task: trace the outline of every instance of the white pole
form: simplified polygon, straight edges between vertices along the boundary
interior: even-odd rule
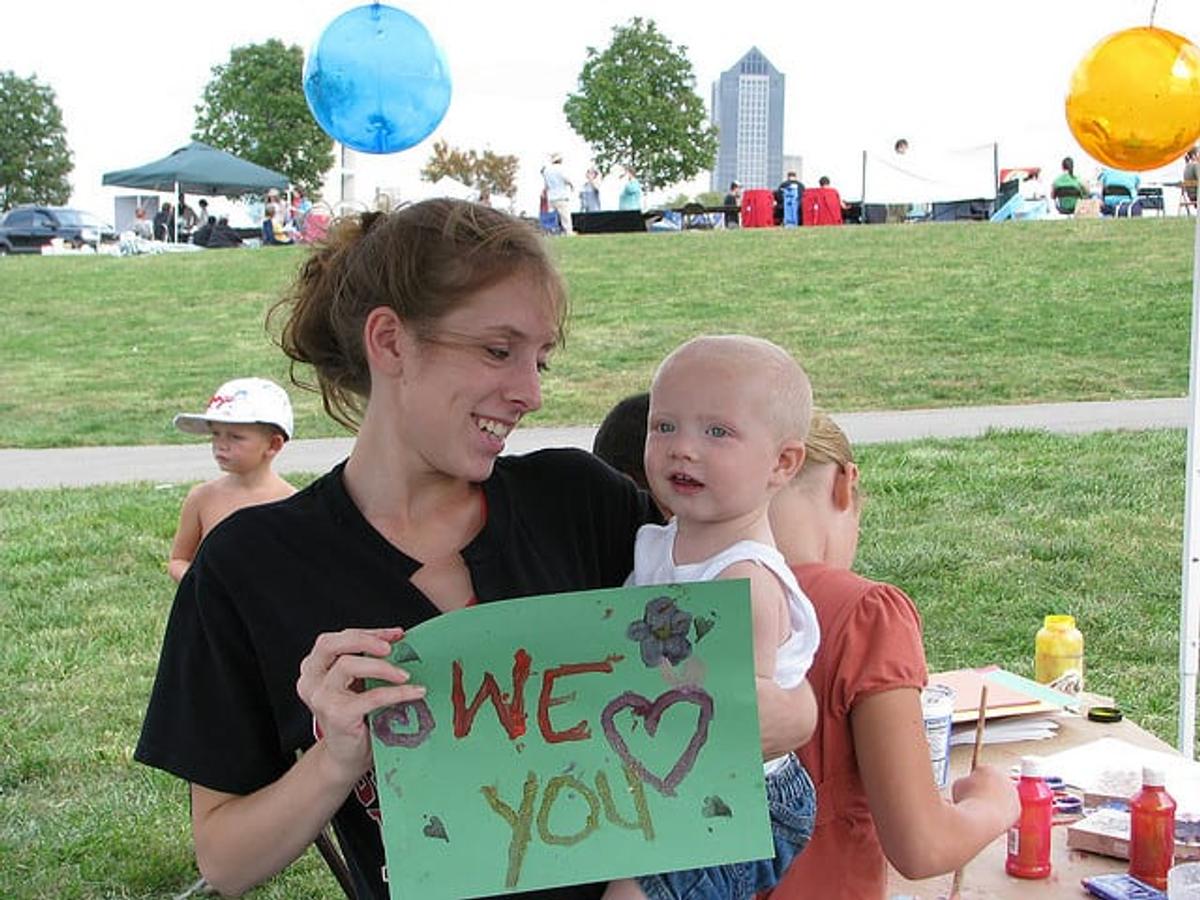
[[[1200,500],[1197,496],[1197,468],[1200,464],[1200,270],[1200,216],[1196,216],[1193,262],[1192,324],[1190,355],[1189,390],[1189,415],[1185,504],[1182,586],[1180,629],[1179,750],[1189,760],[1195,760],[1196,704],[1197,675],[1200,664]]]

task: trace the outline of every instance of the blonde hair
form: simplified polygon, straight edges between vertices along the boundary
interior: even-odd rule
[[[810,465],[835,464],[842,467],[855,461],[851,445],[846,435],[825,410],[818,408],[813,410],[806,446],[807,450],[804,469]]]
[[[791,484],[802,486],[810,486],[816,483],[816,470],[823,470],[829,466],[836,466],[840,471],[855,463],[852,447],[846,435],[825,410],[817,408],[813,410],[808,436],[806,440],[806,455],[803,465]],[[858,484],[854,484],[855,497],[859,496]]]
[[[651,389],[671,363],[685,353],[700,352],[704,360],[733,363],[740,371],[752,374],[755,383],[762,388],[763,410],[781,440],[807,440],[812,412],[812,392],[810,380],[799,362],[783,348],[768,340],[746,335],[732,334],[699,336],[680,345],[665,358],[656,371]]]

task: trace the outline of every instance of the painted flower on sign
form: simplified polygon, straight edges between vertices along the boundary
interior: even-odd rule
[[[642,661],[649,667],[656,667],[665,659],[673,665],[677,665],[692,654],[692,646],[687,636],[691,626],[692,614],[678,608],[674,600],[663,595],[648,601],[642,619],[632,622],[627,629],[627,637],[639,643]]]

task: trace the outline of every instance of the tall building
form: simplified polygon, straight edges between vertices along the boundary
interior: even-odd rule
[[[711,190],[724,192],[735,179],[745,188],[773,188],[783,179],[783,122],[785,78],[756,47],[752,47],[733,67],[725,71],[713,85],[712,116],[719,133],[719,146],[716,165],[713,171]]]

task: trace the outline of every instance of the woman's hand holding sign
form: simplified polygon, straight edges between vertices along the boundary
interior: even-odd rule
[[[347,791],[371,767],[371,751],[367,714],[378,708],[417,700],[425,695],[425,687],[409,683],[409,673],[387,661],[392,644],[404,636],[403,628],[385,629],[351,629],[319,635],[308,656],[301,662],[297,693],[313,714],[326,758],[337,778],[345,783]],[[363,689],[367,678],[387,682],[385,686]]]

